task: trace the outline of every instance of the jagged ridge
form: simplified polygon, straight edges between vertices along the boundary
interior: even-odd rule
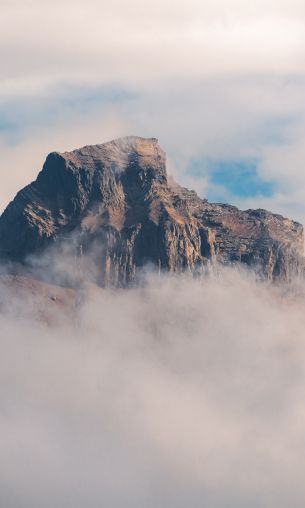
[[[235,207],[224,204],[213,204],[198,197],[196,193],[175,185],[169,184],[166,171],[166,156],[155,138],[126,137],[100,145],[88,146],[70,152],[49,154],[37,180],[21,190],[0,217],[0,246],[2,258],[15,261],[24,262],[29,254],[36,253],[50,245],[73,236],[79,257],[87,252],[93,252],[98,268],[100,285],[126,286],[136,279],[138,269],[149,262],[160,269],[178,272],[184,270],[199,271],[211,261],[225,263],[239,262],[258,267],[264,276],[271,280],[278,277],[287,278],[303,269],[303,227],[298,223],[263,210],[240,211]]]

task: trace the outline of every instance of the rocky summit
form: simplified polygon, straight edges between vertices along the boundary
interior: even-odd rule
[[[281,278],[287,279],[303,270],[303,227],[298,223],[261,209],[242,211],[235,207],[225,204],[211,203],[168,179],[166,168],[166,156],[155,138],[125,137],[107,143],[85,147],[69,152],[49,154],[36,180],[22,189],[8,206],[0,218],[0,252],[3,260],[25,264],[30,255],[41,254],[47,247],[64,242],[72,243],[76,258],[92,254],[97,268],[99,284],[103,286],[126,286],[134,282],[142,266],[151,265],[159,270],[174,272],[188,271],[199,273],[209,265],[218,263],[229,264],[240,262],[258,269],[263,276],[270,280]]]

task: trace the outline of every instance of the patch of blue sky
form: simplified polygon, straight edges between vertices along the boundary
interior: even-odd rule
[[[58,91],[57,98],[58,96],[57,104],[60,106],[76,108],[79,111],[87,111],[100,105],[106,105],[126,102],[138,96],[130,90],[112,85],[106,86],[91,87],[87,88],[66,85],[62,85]]]
[[[1,110],[0,113],[0,131],[4,132],[13,130],[14,128],[14,123],[9,120],[6,115],[2,114],[1,115]]]
[[[258,160],[208,160],[204,159],[194,161],[190,164],[188,171],[194,178],[199,179],[208,176],[209,184],[207,190],[207,198],[211,201],[222,201],[227,194],[228,197],[244,198],[248,198],[260,196],[267,197],[271,197],[275,191],[275,182],[266,181],[261,178],[258,172]]]

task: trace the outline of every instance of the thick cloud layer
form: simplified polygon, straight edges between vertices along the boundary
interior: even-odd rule
[[[305,491],[303,478],[305,435],[304,393],[305,369],[305,324],[303,286],[273,287],[255,281],[251,274],[228,270],[205,279],[149,277],[145,287],[124,291],[89,289],[78,298],[75,317],[71,320],[55,314],[51,325],[33,317],[36,307],[35,298],[2,291],[0,371],[0,505],[9,508],[75,508],[109,506],[113,507],[166,507],[175,508],[211,506],[219,508],[270,507],[304,507]]]
[[[198,78],[217,73],[236,72],[273,72],[299,72],[299,63],[305,48],[304,25],[304,5],[301,0],[260,1],[252,5],[239,0],[206,0],[176,1],[174,6],[170,1],[156,0],[153,5],[135,0],[128,3],[118,0],[104,5],[98,0],[78,1],[65,0],[52,2],[35,0],[23,1],[2,2],[2,9],[0,39],[3,54],[1,70],[2,93],[12,93],[12,88],[23,95],[25,89],[36,91],[55,81],[110,82],[118,81],[127,83],[159,81],[165,78]]]

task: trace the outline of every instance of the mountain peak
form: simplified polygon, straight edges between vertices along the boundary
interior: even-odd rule
[[[264,276],[271,280],[277,277],[289,278],[293,274],[303,270],[303,228],[300,224],[269,212],[249,210],[245,212],[229,205],[213,204],[199,198],[195,192],[168,184],[166,170],[166,156],[155,138],[128,136],[102,144],[86,146],[71,152],[54,152],[48,155],[42,170],[35,181],[22,189],[8,206],[0,218],[0,253],[4,259],[25,262],[30,254],[37,253],[56,242],[56,246],[73,235],[73,247],[80,257],[94,249],[100,285],[126,285],[135,280],[139,269],[148,262],[160,269],[175,272],[187,270],[194,272],[203,270],[210,262],[233,263],[239,262],[259,267]]]
[[[117,168],[126,167],[126,164],[136,158],[140,158],[147,164],[154,164],[154,161],[162,159],[165,163],[166,154],[161,148],[156,138],[145,138],[137,136],[126,136],[101,144],[91,145],[87,145],[81,148],[76,149],[70,152],[56,153],[66,159],[74,162],[83,164],[84,161],[92,159],[95,160],[110,160]]]

